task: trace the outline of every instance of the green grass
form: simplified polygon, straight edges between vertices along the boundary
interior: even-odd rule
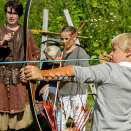
[[[94,100],[92,95],[88,95],[87,100],[87,105],[92,106],[90,105],[94,105]],[[91,119],[87,122],[86,127],[86,131],[90,131],[91,129]]]

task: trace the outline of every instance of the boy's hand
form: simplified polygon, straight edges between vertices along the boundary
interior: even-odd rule
[[[25,78],[24,69],[23,67],[20,71],[20,76],[19,77],[21,82],[26,83],[27,83],[27,79]]]
[[[12,39],[13,35],[10,33],[9,33],[5,35],[2,41],[2,45],[3,45],[7,42],[8,42]]]
[[[61,60],[61,57],[58,57],[54,60]],[[60,64],[60,62],[55,62],[55,64]]]
[[[112,56],[109,54],[104,55],[100,54],[99,57],[100,58],[99,62],[100,64],[103,63],[108,62],[112,62]]]
[[[39,93],[39,96],[44,93],[46,88],[49,87],[49,84],[45,84],[47,85],[44,85],[41,89]]]
[[[41,80],[39,81],[43,80],[43,77],[40,72],[40,69],[36,68],[38,67],[32,66],[26,66],[24,69],[24,74],[26,79],[29,80]]]

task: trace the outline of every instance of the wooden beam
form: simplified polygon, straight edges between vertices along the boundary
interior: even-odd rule
[[[49,35],[60,35],[60,33],[52,32],[51,32],[44,30],[32,30],[30,31],[34,34],[38,34]],[[77,38],[89,39],[88,38],[87,36],[77,36]]]
[[[44,9],[43,12],[43,25],[42,30],[48,30],[48,9]],[[43,52],[46,47],[47,47],[47,43],[43,44],[41,44],[41,59],[45,59],[45,56]],[[42,42],[45,41],[47,41],[47,35],[43,35],[42,38]],[[40,63],[40,69],[42,67],[42,63]]]
[[[64,9],[66,10],[63,10],[66,20],[69,26],[74,26],[72,21],[71,18],[70,14],[69,13],[68,9]],[[78,45],[80,45],[80,43],[78,39],[76,39],[75,43]]]

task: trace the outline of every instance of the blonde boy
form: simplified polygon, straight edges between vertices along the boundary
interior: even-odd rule
[[[71,66],[61,68],[48,71],[44,71],[40,70],[35,67],[27,66],[25,69],[25,75],[28,81],[29,80],[41,80],[45,79],[45,76],[50,77],[52,77],[57,76],[59,79],[59,76],[72,76],[74,81],[81,82],[79,83],[85,82],[89,83],[90,82],[94,82],[98,83],[97,95],[95,103],[93,116],[92,123],[92,131],[127,131],[131,130],[131,33],[124,33],[115,37],[111,42],[112,52],[110,53],[112,61],[113,62],[108,62],[94,66],[87,67]]]

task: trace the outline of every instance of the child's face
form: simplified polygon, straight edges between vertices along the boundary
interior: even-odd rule
[[[70,38],[71,37],[70,32],[62,32],[61,35],[61,41],[64,46],[68,43],[67,42]],[[76,37],[74,38],[70,41],[70,42],[67,47],[67,51],[71,49],[75,44]]]
[[[18,20],[19,20],[19,16],[15,10],[14,9],[10,10],[12,9],[8,7],[7,8],[6,16],[8,24],[13,25],[17,24]]]
[[[115,63],[119,63],[123,61],[126,61],[126,52],[125,52],[121,49],[120,49],[118,45],[114,45],[114,47],[112,47],[112,52],[110,54],[112,57],[112,62]]]

